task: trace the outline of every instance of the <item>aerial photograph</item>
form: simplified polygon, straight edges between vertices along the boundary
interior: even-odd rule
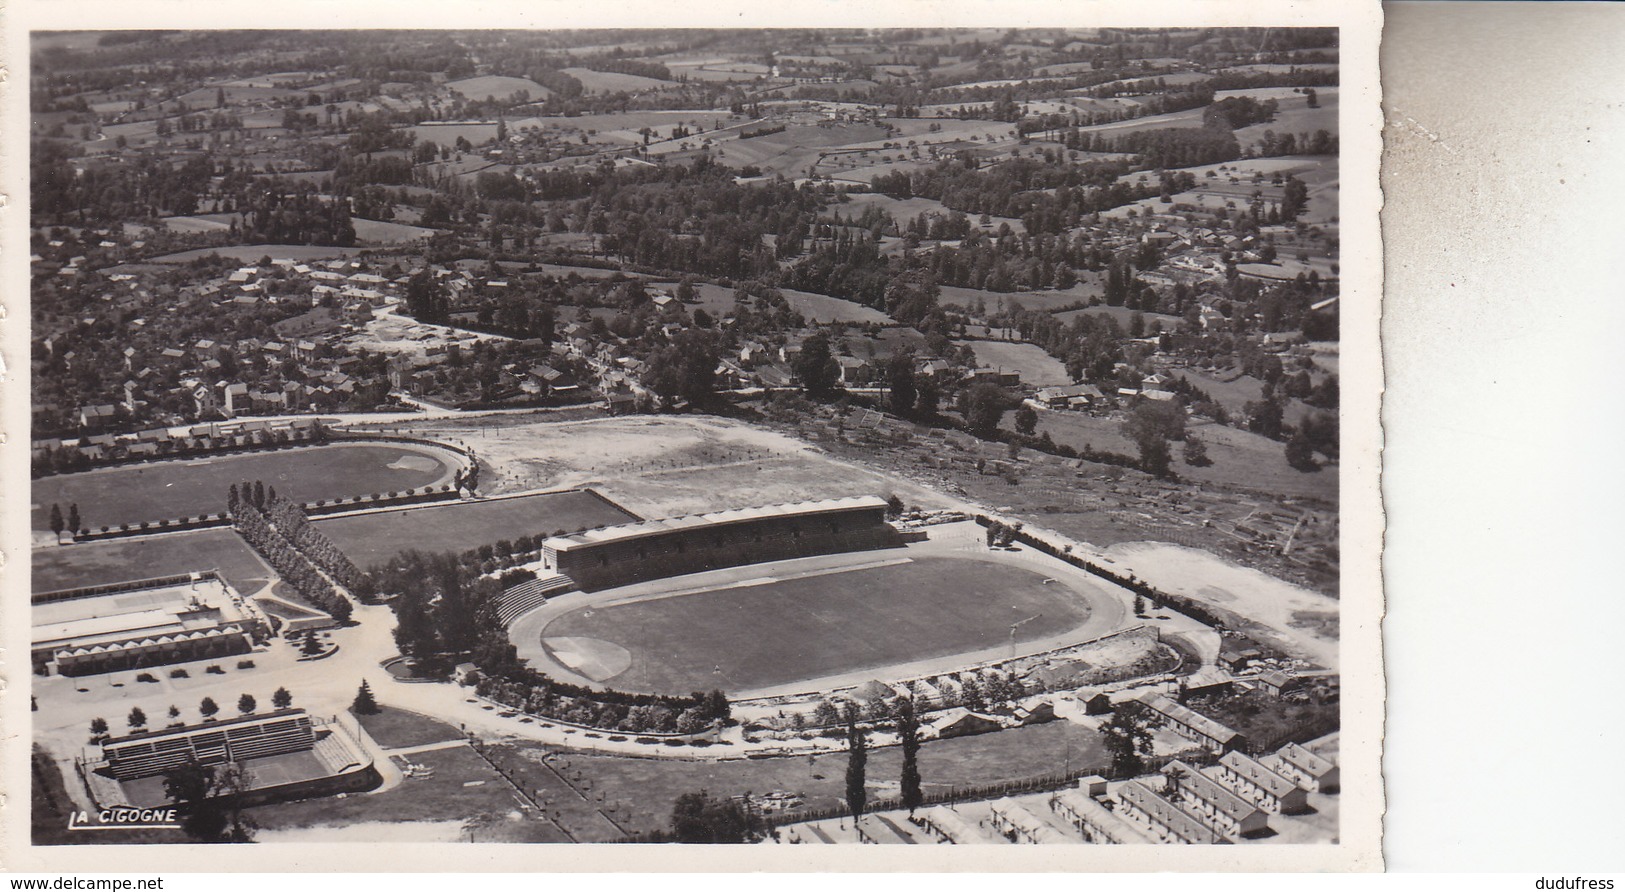
[[[928,28],[35,31],[29,36],[27,305],[31,357],[6,357],[28,380],[30,469],[29,676],[16,654],[8,687],[31,696],[30,833],[35,846],[350,843],[731,843],[785,845],[1337,845],[1344,841],[1341,667],[1339,45],[1338,28]]]

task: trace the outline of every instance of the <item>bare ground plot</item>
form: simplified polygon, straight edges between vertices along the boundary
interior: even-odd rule
[[[719,799],[749,792],[758,795],[780,791],[801,793],[810,809],[836,807],[845,802],[846,753],[773,759],[694,762],[631,758],[563,752],[556,757],[573,782],[624,806],[620,823],[637,832],[668,829],[671,806],[680,795],[703,789]],[[924,743],[917,758],[925,793],[1054,773],[1069,765],[1076,770],[1096,763],[1104,769],[1108,760],[1096,732],[1070,722],[1060,721],[976,736]],[[871,797],[897,794],[902,757],[898,747],[871,749],[866,774]],[[521,746],[520,751],[533,761],[552,751],[541,746]]]
[[[1070,384],[1071,380],[1063,363],[1034,344],[979,340],[975,341],[955,341],[961,345],[970,345],[980,366],[1008,371],[1013,370],[1020,373],[1022,385],[1043,386]]]
[[[857,466],[871,468],[893,480],[914,482],[953,499],[954,504],[996,509],[1074,539],[1100,546],[1148,540],[1183,543],[1330,593],[1337,591],[1336,504],[1220,485],[1157,480],[1137,471],[1024,451],[1009,475],[977,469],[1009,462],[1007,446],[955,434],[945,438],[925,435],[905,424],[888,425],[884,431],[854,430],[851,419],[839,438],[834,422],[818,415],[778,424],[774,427],[814,440],[836,457]],[[1279,514],[1284,510],[1287,519],[1271,525],[1270,541],[1264,542],[1233,529],[1240,520],[1256,521],[1260,511]],[[1133,453],[1118,424],[1094,434],[1094,448]],[[1309,515],[1316,523],[1298,533],[1291,557],[1282,557],[1277,548],[1292,531],[1293,518]]]
[[[128,539],[36,549],[32,552],[32,590],[40,592],[115,583],[124,581],[216,569],[240,592],[250,595],[267,585],[273,574],[234,532],[225,528]]]
[[[648,518],[823,498],[899,492],[907,499],[938,507],[945,504],[941,498],[873,472],[830,461],[805,443],[749,424],[706,416],[684,417],[634,417],[561,422],[542,421],[469,428],[453,419],[421,425],[428,434],[467,437],[491,471],[483,486],[493,493],[546,488],[591,486],[629,510]]]
[[[79,504],[84,527],[95,529],[224,512],[230,486],[247,481],[262,481],[283,496],[303,502],[422,488],[447,482],[456,459],[440,448],[402,444],[356,444],[346,443],[225,456],[188,459],[103,469],[34,480],[32,522],[35,529],[48,529],[49,506]]]
[[[361,567],[376,566],[407,550],[460,552],[521,536],[570,532],[633,521],[637,518],[587,491],[570,491],[365,514],[317,521],[317,527]]]
[[[1024,643],[1057,635],[1084,623],[1090,613],[1083,597],[1065,584],[1024,569],[968,558],[918,557],[897,565],[820,572],[815,575],[631,603],[584,608],[562,615],[543,630],[545,636],[597,639],[615,643],[631,653],[630,667],[605,681],[618,689],[671,692],[717,687],[733,693],[996,647],[1008,640]],[[1026,621],[1011,637],[1011,623]]]

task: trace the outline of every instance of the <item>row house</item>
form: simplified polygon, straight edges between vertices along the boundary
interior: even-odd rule
[[[1162,718],[1166,727],[1177,735],[1201,746],[1211,752],[1216,754],[1241,748],[1246,745],[1246,739],[1242,734],[1165,696],[1159,694],[1144,698],[1141,702],[1154,713]]]
[[[1307,809],[1307,791],[1291,780],[1277,773],[1256,760],[1236,750],[1224,754],[1219,763],[1219,779],[1242,796],[1257,804],[1266,812],[1288,814],[1301,813]]]
[[[1130,824],[1108,809],[1097,800],[1078,789],[1067,789],[1051,797],[1049,804],[1054,813],[1072,825],[1089,842],[1099,844],[1148,844],[1152,841]]]
[[[1139,822],[1149,830],[1149,835],[1161,843],[1202,845],[1224,843],[1230,841],[1176,805],[1165,799],[1137,780],[1130,780],[1120,785],[1116,792],[1119,814]]]
[[[1267,814],[1256,805],[1242,798],[1190,765],[1176,760],[1164,768],[1167,797],[1181,804],[1186,811],[1219,833],[1232,838],[1259,832],[1267,828]]]
[[[1309,791],[1329,794],[1338,792],[1340,788],[1340,772],[1337,764],[1295,743],[1289,743],[1276,752],[1261,759],[1261,764]]]

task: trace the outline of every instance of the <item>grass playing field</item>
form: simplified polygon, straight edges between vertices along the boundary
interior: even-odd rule
[[[780,791],[801,792],[810,808],[834,807],[845,801],[844,774],[848,760],[845,753],[777,759],[692,762],[560,752],[555,758],[572,779],[580,776],[595,796],[601,792],[608,803],[618,804],[617,820],[633,832],[668,828],[672,803],[684,793],[705,789],[714,797]],[[1069,767],[1106,766],[1108,760],[1097,732],[1066,720],[976,736],[927,742],[920,749],[918,764],[925,792],[1043,775]],[[902,758],[899,747],[886,747],[870,751],[867,776],[871,796],[897,794]],[[521,744],[518,753],[539,760],[549,748]]]
[[[1089,617],[1084,597],[1064,583],[1028,570],[966,558],[932,556],[895,564],[771,580],[771,567],[762,567],[762,582],[747,580],[730,588],[572,611],[546,625],[545,637],[597,638],[625,647],[633,655],[629,669],[605,681],[615,688],[671,692],[713,688],[741,691],[998,646],[1008,641],[1011,624],[1036,616],[1017,629],[1017,642],[1036,640],[1079,626]]]
[[[50,505],[59,504],[65,517],[71,504],[79,504],[83,527],[93,529],[224,512],[229,485],[246,481],[262,481],[283,496],[303,501],[341,498],[437,485],[450,479],[453,454],[435,448],[403,444],[353,444],[349,443],[119,467],[43,478],[32,482],[32,525],[35,530],[48,530]]]
[[[576,531],[637,520],[638,518],[590,492],[575,490],[562,492],[434,506],[317,521],[317,526],[362,568],[377,565],[411,549],[427,552],[459,552],[519,536]]]
[[[246,594],[256,591],[271,579],[271,572],[233,531],[222,528],[50,548],[35,549],[32,553],[33,591],[40,592],[111,583],[218,568],[237,590]]]

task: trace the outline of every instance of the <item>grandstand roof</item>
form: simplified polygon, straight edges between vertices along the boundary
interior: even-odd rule
[[[629,541],[689,529],[700,529],[772,518],[806,516],[887,507],[886,501],[875,496],[864,496],[735,509],[711,513],[650,520],[601,528],[566,536],[548,538],[542,545],[559,553],[608,543]]]

